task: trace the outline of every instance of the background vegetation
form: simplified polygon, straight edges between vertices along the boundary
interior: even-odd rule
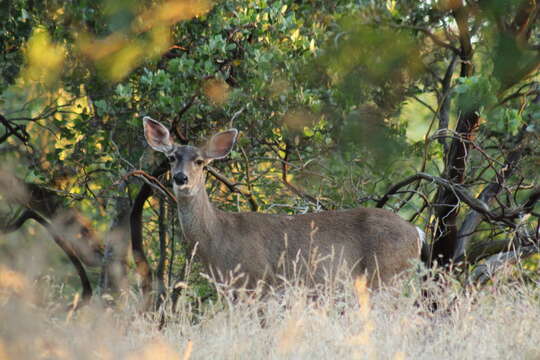
[[[530,0],[348,1],[238,0],[234,1],[146,0],[56,1],[14,0],[0,3],[4,20],[0,25],[0,228],[1,274],[22,273],[38,288],[56,287],[53,296],[70,298],[80,290],[84,303],[93,297],[106,301],[148,295],[145,306],[179,301],[186,293],[196,307],[216,294],[199,273],[178,233],[175,204],[157,188],[157,180],[169,187],[166,159],[147,148],[142,131],[142,116],[148,115],[170,126],[178,142],[199,144],[218,130],[236,126],[242,135],[229,160],[216,163],[209,173],[208,190],[213,202],[223,210],[295,213],[362,206],[390,208],[427,231],[430,248],[423,261],[450,271],[461,286],[489,280],[503,265],[514,264],[522,286],[538,287],[540,142],[540,54],[538,19],[540,6]]]

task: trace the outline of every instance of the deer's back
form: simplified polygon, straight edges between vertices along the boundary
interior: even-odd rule
[[[254,213],[230,213],[218,212],[218,226],[211,245],[203,250],[209,263],[224,273],[236,268],[239,263],[242,271],[249,275],[250,283],[262,278],[271,282],[279,275],[290,276],[292,264],[314,267],[315,282],[322,282],[327,275],[334,274],[337,268],[345,263],[355,277],[367,271],[374,287],[380,282],[385,283],[393,276],[409,268],[412,260],[419,257],[419,237],[416,228],[392,212],[382,209],[357,208],[351,210],[323,212],[291,216]]]

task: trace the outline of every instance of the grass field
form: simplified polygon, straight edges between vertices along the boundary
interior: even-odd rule
[[[286,359],[540,359],[540,291],[538,285],[514,280],[510,281],[504,275],[481,288],[463,289],[458,283],[448,280],[442,290],[432,283],[426,283],[438,305],[438,311],[429,311],[430,301],[422,301],[419,281],[413,277],[399,281],[391,287],[373,292],[367,290],[361,281],[345,280],[318,293],[316,298],[305,287],[289,285],[277,294],[268,294],[262,299],[257,296],[241,297],[234,301],[226,293],[214,301],[199,307],[189,294],[189,287],[179,300],[175,314],[169,310],[144,314],[137,310],[139,305],[138,296],[129,294],[112,308],[105,308],[97,298],[76,312],[70,311],[66,303],[56,302],[54,290],[42,287],[39,295],[33,290],[38,284],[29,282],[22,274],[1,266],[0,275],[0,359]],[[162,314],[166,319],[164,328],[158,329]]]

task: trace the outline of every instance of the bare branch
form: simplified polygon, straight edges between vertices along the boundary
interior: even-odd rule
[[[173,193],[168,189],[155,177],[149,174],[142,170],[134,170],[123,176],[121,180],[126,181],[129,176],[135,176],[141,178],[149,185],[163,193],[170,200],[175,203],[177,201]]]
[[[522,206],[522,212],[525,213],[531,213],[536,203],[540,198],[540,187],[536,187],[529,195],[529,196],[526,202]]]
[[[523,39],[524,42],[530,37],[531,31],[531,26],[535,21],[538,15],[539,8],[535,1],[527,0],[523,0],[520,5],[516,14],[510,26],[510,30],[515,34],[516,38]]]
[[[513,173],[517,164],[521,158],[524,150],[522,147],[518,147],[509,154],[501,174],[497,174],[496,179],[486,186],[478,197],[478,199],[488,204],[501,191],[502,187],[501,183]],[[454,260],[456,261],[464,256],[465,252],[472,237],[474,231],[482,220],[482,215],[472,210],[466,215],[459,229],[457,238],[458,242],[454,254]]]
[[[537,253],[540,253],[540,247],[532,245],[515,250],[496,254],[486,259],[485,263],[478,265],[469,278],[469,282],[474,283],[483,284],[490,280],[496,272],[509,265],[517,263],[522,259]]]
[[[526,134],[527,124],[524,124],[513,140],[513,149],[508,155],[505,162],[500,171],[493,169],[496,175],[493,181],[483,189],[478,198],[483,201],[489,204],[499,193],[502,189],[504,181],[512,175],[526,150],[526,148],[523,144]],[[472,237],[472,234],[482,220],[481,216],[473,210],[466,215],[457,234],[457,241],[453,256],[455,261],[465,256],[465,252]],[[532,83],[526,84],[519,88],[517,92],[519,92],[526,86],[536,87],[537,83]],[[532,212],[532,206],[526,204],[522,212]],[[533,103],[539,103],[540,97],[538,96],[534,99]],[[530,200],[534,202],[534,191]],[[486,156],[491,165],[493,161]],[[479,150],[481,148],[475,147]]]
[[[179,128],[179,122],[183,116],[191,107],[195,102],[197,98],[198,94],[194,94],[190,99],[178,113],[176,117],[172,120],[171,128],[176,136],[182,144],[187,144],[189,141],[185,134],[182,133]]]
[[[432,33],[427,29],[422,27],[402,24],[391,24],[391,26],[399,28],[404,28],[421,32],[430,38],[435,44],[444,48],[446,48],[458,54],[460,53],[459,49],[458,49],[451,44],[444,41],[437,36]]]
[[[323,209],[324,211],[328,209],[322,204],[320,200],[305,192],[301,190],[292,184],[288,180],[288,165],[289,147],[287,143],[284,150],[285,154],[282,163],[282,182],[294,193],[298,196],[310,202]]]
[[[8,138],[12,135],[16,136],[23,144],[27,143],[30,137],[25,128],[22,126],[17,125],[12,123],[2,115],[0,113],[0,123],[6,128],[6,132],[0,139],[0,143],[2,143]]]
[[[534,95],[538,96],[540,92],[540,89],[538,89],[538,82],[534,81],[533,82],[529,82],[519,87],[514,93],[510,94],[501,100],[499,102],[497,105],[502,105],[509,101],[513,99],[522,97],[527,96]],[[531,88],[526,92],[522,92],[523,89],[527,88],[527,87]]]
[[[540,198],[540,187],[534,189],[529,196],[525,204],[514,209],[508,210],[504,210],[499,213],[492,212],[489,206],[483,201],[474,197],[467,189],[460,184],[453,183],[443,178],[423,173],[418,173],[392,186],[382,198],[377,202],[376,207],[380,208],[383,207],[390,197],[398,192],[399,189],[416,181],[423,180],[429,181],[442,187],[456,196],[456,198],[465,203],[472,209],[478,212],[489,221],[500,221],[511,227],[516,227],[511,221],[526,213],[531,212],[534,205]]]
[[[130,219],[130,224],[132,251],[137,273],[142,277],[142,286],[143,296],[145,297],[144,308],[147,309],[151,303],[150,295],[152,288],[153,271],[150,266],[144,251],[142,228],[142,215],[145,201],[152,195],[152,185],[145,181],[135,199],[131,210]],[[156,178],[167,171],[169,165],[164,160],[150,176]]]
[[[432,106],[415,95],[411,96],[417,101],[424,106],[433,113],[434,113],[438,112]]]
[[[240,194],[247,199],[251,207],[252,211],[257,211],[258,207],[257,203],[252,193],[242,191],[237,185],[237,184],[232,182],[228,179],[216,169],[208,165],[206,167],[209,173],[213,175],[213,176],[227,187],[231,192]]]
[[[233,127],[234,121],[235,121],[237,117],[241,115],[245,109],[245,107],[243,107],[234,113],[229,122],[229,127]]]

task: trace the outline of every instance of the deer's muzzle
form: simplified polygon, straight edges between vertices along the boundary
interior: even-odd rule
[[[176,185],[186,185],[188,182],[188,178],[183,172],[179,172],[175,174],[174,174],[173,178]]]

